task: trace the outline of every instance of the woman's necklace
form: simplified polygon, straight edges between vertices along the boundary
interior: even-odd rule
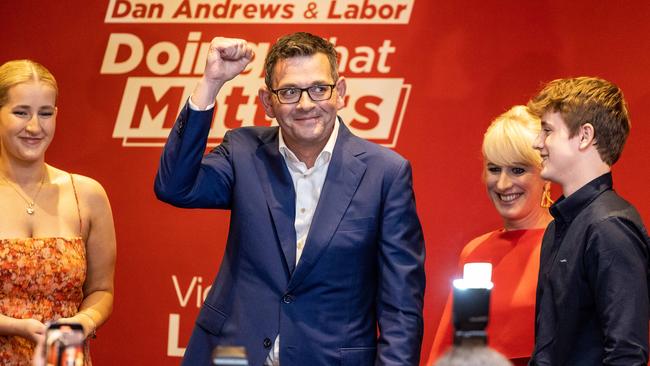
[[[41,191],[42,187],[44,183],[45,177],[45,172],[39,184],[38,190],[31,201],[24,196],[2,173],[0,176],[26,203],[26,214],[33,215],[35,211],[34,208],[36,200]]]

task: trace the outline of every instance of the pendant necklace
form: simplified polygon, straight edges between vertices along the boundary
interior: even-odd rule
[[[26,203],[26,214],[33,215],[35,211],[34,208],[36,200],[41,191],[42,187],[44,183],[46,173],[44,173],[39,185],[38,189],[34,197],[31,201],[24,196],[2,173],[0,176]]]

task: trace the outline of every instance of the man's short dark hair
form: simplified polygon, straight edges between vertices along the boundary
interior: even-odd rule
[[[297,32],[282,37],[272,46],[265,60],[265,83],[268,88],[272,88],[272,76],[274,68],[278,61],[294,57],[314,55],[318,53],[322,53],[327,56],[330,64],[331,74],[334,81],[338,80],[338,75],[337,54],[333,44],[322,38],[306,32]]]
[[[559,112],[567,126],[571,137],[575,136],[583,124],[589,123],[594,126],[595,142],[597,150],[602,160],[610,166],[614,164],[619,158],[630,130],[630,122],[627,107],[621,90],[614,84],[608,81],[593,77],[576,77],[578,78],[558,79],[550,82],[527,104],[532,113],[540,117],[547,112]]]

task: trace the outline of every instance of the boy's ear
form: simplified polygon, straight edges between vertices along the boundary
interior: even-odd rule
[[[585,149],[594,144],[595,144],[595,131],[594,126],[590,123],[586,123],[581,125],[578,133],[580,138],[579,145],[580,149]]]

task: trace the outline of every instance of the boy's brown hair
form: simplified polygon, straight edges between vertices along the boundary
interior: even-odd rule
[[[528,102],[528,107],[531,112],[541,118],[545,112],[559,112],[570,131],[570,137],[575,136],[582,125],[589,123],[594,126],[595,142],[596,148],[602,160],[610,166],[617,162],[621,154],[631,127],[626,103],[621,90],[614,84],[608,81],[593,77],[576,77],[578,78],[558,79],[550,82],[534,97]]]

